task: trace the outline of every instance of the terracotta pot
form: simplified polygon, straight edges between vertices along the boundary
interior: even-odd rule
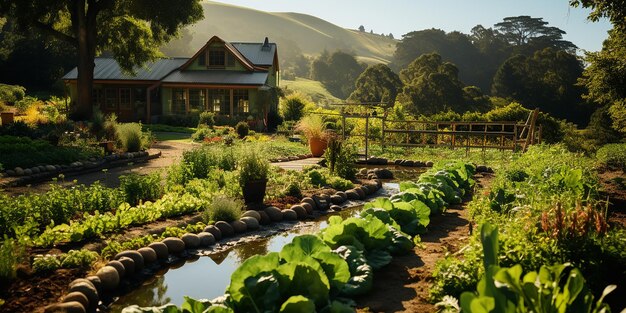
[[[250,181],[245,184],[242,189],[244,200],[246,204],[251,203],[262,203],[265,195],[267,183],[267,179],[262,180],[256,180]]]
[[[309,141],[309,145],[311,152],[311,154],[315,157],[321,157],[324,153],[327,147],[327,142],[325,139],[317,138],[310,138]]]

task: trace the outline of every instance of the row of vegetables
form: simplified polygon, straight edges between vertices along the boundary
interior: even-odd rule
[[[379,198],[365,206],[359,217],[343,218],[334,216],[329,219],[329,225],[316,235],[303,235],[295,238],[280,251],[252,257],[242,264],[231,276],[231,284],[227,287],[225,296],[210,301],[187,298],[181,308],[171,304],[160,307],[142,308],[135,306],[128,307],[122,311],[127,313],[146,312],[320,312],[353,312],[354,303],[350,298],[369,292],[373,287],[373,272],[390,263],[393,257],[411,252],[421,233],[425,232],[430,220],[430,215],[442,213],[448,205],[460,203],[464,195],[470,191],[474,183],[472,179],[475,169],[473,165],[462,163],[450,163],[422,174],[418,182],[405,182],[400,185],[401,192],[389,198]]]

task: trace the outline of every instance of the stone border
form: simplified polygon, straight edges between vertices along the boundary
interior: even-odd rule
[[[69,176],[74,176],[99,171],[105,168],[110,168],[123,166],[131,162],[143,162],[160,157],[162,152],[150,155],[147,151],[129,153],[108,155],[102,158],[74,162],[68,165],[42,165],[24,169],[17,167],[12,170],[6,170],[4,174],[3,181],[0,181],[0,187],[10,187],[21,186],[36,182],[44,181],[62,174]]]
[[[69,284],[68,293],[61,298],[59,302],[46,307],[44,312],[67,312],[78,313],[95,312],[98,308],[100,300],[119,287],[124,279],[129,279],[136,275],[142,274],[143,269],[147,265],[158,268],[171,266],[177,264],[176,259],[191,255],[186,251],[211,246],[221,240],[251,231],[259,230],[261,225],[268,225],[285,221],[295,221],[315,218],[315,212],[322,214],[341,211],[343,208],[339,205],[351,200],[364,200],[382,188],[382,182],[378,180],[374,183],[367,184],[345,191],[338,191],[332,195],[321,194],[303,198],[300,203],[283,210],[273,206],[258,211],[250,210],[243,213],[240,219],[232,222],[218,221],[211,225],[206,226],[203,231],[197,234],[193,233],[185,233],[181,238],[175,237],[170,237],[152,243],[139,249],[122,251],[97,271],[95,275],[76,279]]]

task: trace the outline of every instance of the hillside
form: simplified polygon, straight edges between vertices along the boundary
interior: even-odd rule
[[[297,78],[294,80],[282,80],[281,85],[285,90],[286,92],[293,91],[300,93],[306,97],[311,99],[315,104],[320,105],[326,105],[331,104],[342,103],[342,100],[332,95],[321,83],[322,82],[301,78]]]
[[[361,60],[368,63],[376,63],[381,62],[388,63],[395,50],[396,40],[391,39],[381,36],[345,29],[316,17],[304,14],[294,13],[271,13],[232,5],[209,1],[202,3],[204,10],[204,19],[183,31],[184,37],[169,45],[168,51],[174,51],[178,54],[190,55],[205,43],[212,35],[217,35],[228,41],[261,41],[266,37],[279,44],[279,57],[285,58],[295,54],[316,55],[321,53],[325,49],[331,51],[339,49],[352,52]]]

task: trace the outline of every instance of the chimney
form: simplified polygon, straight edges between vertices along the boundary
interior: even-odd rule
[[[263,42],[262,50],[270,50],[270,46],[268,37],[265,37],[264,44]]]

